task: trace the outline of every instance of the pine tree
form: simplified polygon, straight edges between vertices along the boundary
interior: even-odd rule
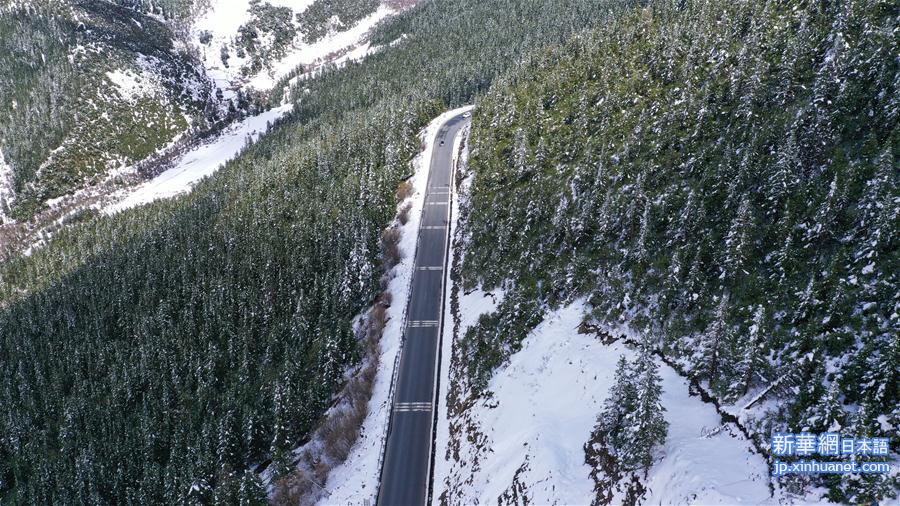
[[[661,401],[662,387],[657,365],[648,346],[644,345],[633,367],[636,399],[635,409],[626,415],[622,438],[622,460],[626,468],[648,470],[653,460],[653,451],[657,445],[664,443],[669,425],[664,416],[665,409]]]
[[[890,404],[892,399],[897,399],[900,382],[900,339],[895,335],[886,334],[879,339],[876,346],[878,353],[870,356],[869,361],[872,365],[865,372],[863,380],[863,395],[871,397],[874,406],[886,406]]]
[[[268,453],[272,456],[273,474],[276,478],[286,475],[291,470],[292,466],[288,435],[287,415],[288,409],[286,405],[286,378],[282,377],[276,382],[273,401],[274,405],[274,425],[272,439]]]
[[[620,355],[613,378],[613,382],[610,388],[609,394],[604,403],[604,408],[598,419],[597,428],[606,433],[609,446],[615,451],[622,448],[624,443],[622,436],[626,418],[636,408],[637,394],[633,372],[631,367],[624,355]]]
[[[634,250],[633,257],[641,264],[648,262],[648,255],[649,239],[651,232],[651,206],[649,201],[644,201],[643,210],[639,224],[639,228],[636,242],[634,246]]]
[[[751,244],[753,221],[751,205],[749,198],[745,196],[741,201],[736,215],[726,236],[725,243],[726,252],[724,262],[723,276],[730,280],[740,279],[745,272],[748,260],[751,255]]]
[[[845,426],[846,414],[841,406],[839,382],[835,379],[830,383],[826,396],[819,403],[816,408],[812,423],[813,427],[823,432],[839,432]]]
[[[253,471],[245,471],[240,484],[238,505],[243,506],[266,506],[268,503],[267,496],[264,488],[258,477]]]
[[[720,298],[711,323],[700,337],[699,360],[700,365],[698,373],[707,379],[712,387],[717,388],[720,380],[720,370],[724,353],[724,343],[730,342],[733,331],[728,319],[729,299],[728,295],[724,294]]]
[[[730,393],[733,398],[746,394],[755,377],[766,364],[765,359],[765,353],[767,342],[768,324],[766,310],[763,305],[758,305],[755,311],[751,327],[742,335],[740,360],[736,367],[738,380]]]

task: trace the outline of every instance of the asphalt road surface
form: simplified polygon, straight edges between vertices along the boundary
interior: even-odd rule
[[[403,344],[396,381],[390,424],[377,503],[382,506],[410,506],[427,504],[431,475],[435,408],[439,362],[440,335],[444,302],[444,281],[449,242],[450,198],[454,139],[468,120],[460,114],[447,121],[439,130],[435,144],[420,225]]]

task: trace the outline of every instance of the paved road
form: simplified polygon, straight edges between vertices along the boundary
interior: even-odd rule
[[[403,345],[395,387],[394,400],[377,503],[381,506],[409,506],[426,504],[429,492],[435,411],[442,313],[444,302],[443,283],[449,243],[450,193],[452,170],[452,148],[455,137],[468,120],[460,114],[446,122],[438,132],[433,155],[418,238]]]

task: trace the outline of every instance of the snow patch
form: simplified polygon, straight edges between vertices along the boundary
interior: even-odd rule
[[[259,115],[248,118],[232,125],[213,141],[201,145],[182,156],[175,166],[156,177],[132,189],[128,190],[120,201],[103,209],[104,214],[111,214],[156,200],[175,196],[187,192],[201,179],[214,173],[227,162],[236,157],[249,142],[255,142],[267,131],[270,125],[290,111],[293,105],[282,105]]]
[[[356,25],[342,32],[333,32],[322,39],[312,44],[299,43],[282,58],[271,65],[271,70],[265,70],[259,73],[249,80],[248,85],[253,88],[261,90],[269,90],[282,78],[302,65],[308,65],[350,48],[362,45],[368,33],[380,22],[395,12],[386,6],[380,6],[376,12],[365,18]],[[347,59],[360,59],[366,55],[358,52]]]
[[[592,336],[577,333],[587,308],[582,300],[553,312],[523,341],[521,350],[512,356],[507,366],[497,371],[487,387],[494,395],[475,404],[468,413],[486,437],[486,447],[480,449],[464,438],[460,442],[461,463],[445,462],[446,442],[438,446],[436,469],[436,499],[446,490],[445,477],[453,484],[451,503],[492,504],[516,481],[525,485],[529,502],[537,504],[590,504],[594,497],[591,469],[584,461],[584,449],[613,380],[616,361],[621,354],[632,359],[635,353],[619,341],[608,346]],[[658,461],[651,467],[646,484],[650,487],[644,502],[648,504],[755,504],[780,502],[770,496],[767,462],[737,430],[712,431],[723,424],[715,408],[689,395],[688,383],[669,367],[659,361],[669,431]],[[473,293],[468,306],[482,310],[483,294]],[[439,442],[446,441],[446,434],[439,434]],[[477,468],[471,465],[475,457],[479,458]]]
[[[267,62],[268,66],[254,75],[244,76],[241,71],[248,59],[237,56],[234,45],[240,27],[250,20],[250,0],[216,0],[195,24],[192,30],[192,40],[201,53],[208,75],[222,91],[225,99],[233,98],[241,85],[261,91],[271,90],[276,83],[302,65],[309,65],[362,44],[368,34],[375,25],[397,11],[382,5],[375,12],[352,27],[340,32],[330,32],[327,36],[312,44],[303,42],[299,26],[295,39],[284,55],[276,61]],[[292,8],[294,20],[312,4],[315,0],[267,0],[272,6]],[[222,46],[228,46],[229,56],[227,66],[222,60]]]
[[[14,199],[13,182],[13,174],[12,167],[6,163],[2,150],[0,150],[0,225],[13,220],[6,215],[6,211],[12,203]]]
[[[118,89],[119,93],[126,99],[132,99],[138,95],[143,95],[143,88],[140,81],[138,79],[131,71],[116,70],[114,71],[105,72],[107,76]]]
[[[250,0],[214,0],[208,8],[192,27],[192,38],[200,51],[207,74],[223,92],[223,97],[227,100],[236,96],[236,90],[240,88],[241,69],[246,59],[239,58],[231,47],[238,33],[239,28],[250,20]],[[290,7],[295,14],[306,9],[315,0],[267,0],[272,5],[278,7]],[[225,45],[229,46],[230,55],[227,66],[221,59],[222,49]],[[210,38],[204,43],[200,40],[206,37]]]
[[[147,58],[142,56],[137,59],[137,71],[130,69],[118,69],[111,71],[107,71],[105,74],[115,87],[121,97],[131,103],[135,103],[138,98],[143,97],[159,95],[162,89],[161,83],[158,82],[159,78],[154,69],[158,66]]]
[[[238,29],[250,19],[249,11],[252,0],[213,0],[209,8],[196,23],[196,29],[203,31],[209,31],[213,36],[212,40],[221,39],[229,39],[238,33]],[[296,13],[302,12],[316,0],[265,0],[274,7],[289,7]]]
[[[401,232],[400,249],[403,258],[394,269],[388,288],[393,302],[387,311],[387,321],[380,344],[381,350],[380,363],[369,404],[369,412],[363,424],[359,439],[352,449],[349,457],[343,464],[333,469],[326,484],[326,496],[319,504],[330,505],[362,504],[368,498],[370,505],[375,503],[380,473],[381,456],[390,410],[391,383],[396,360],[400,351],[402,334],[419,227],[436,135],[441,126],[451,118],[472,108],[466,107],[444,113],[429,124],[420,136],[426,147],[413,161],[414,174],[410,181],[413,187],[412,195],[397,207],[411,205],[408,222],[400,228]]]

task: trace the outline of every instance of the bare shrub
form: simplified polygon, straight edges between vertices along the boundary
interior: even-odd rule
[[[377,340],[380,336],[386,324],[386,306],[377,303],[372,309],[369,314],[367,337],[371,340]]]
[[[398,186],[395,193],[396,199],[399,203],[405,200],[412,194],[413,187],[409,180],[401,182]]]
[[[313,475],[311,479],[313,480],[314,484],[324,484],[327,478],[328,473],[331,469],[331,465],[327,460],[323,458],[319,458],[316,462],[313,467]]]
[[[412,203],[407,203],[402,207],[398,213],[397,218],[400,224],[404,225],[408,222],[410,217],[409,215],[412,207]]]
[[[347,457],[359,433],[359,426],[356,422],[362,423],[352,405],[339,416],[328,420],[323,428],[323,439],[325,454],[332,462],[343,462]]]
[[[276,482],[273,495],[271,499],[272,504],[276,506],[295,506],[301,503],[303,497],[308,496],[312,491],[314,486],[308,472],[304,469],[300,468],[295,471],[285,476]]]
[[[397,228],[392,228],[385,231],[382,235],[382,246],[384,259],[386,268],[388,269],[392,268],[398,264],[402,258],[402,254],[399,248],[400,230]]]
[[[368,394],[374,381],[376,369],[374,366],[368,366],[361,371],[360,375],[351,387],[351,389],[348,393],[354,401],[354,412],[352,416],[359,419],[360,423],[368,412]]]

